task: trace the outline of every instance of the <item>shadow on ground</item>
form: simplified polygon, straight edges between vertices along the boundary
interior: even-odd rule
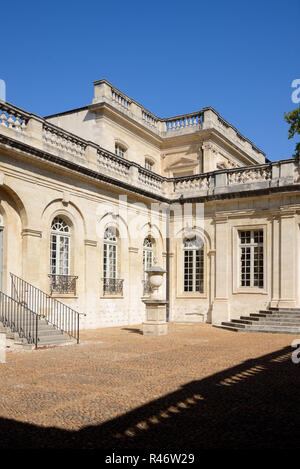
[[[300,410],[299,401],[300,379],[300,368],[291,361],[291,348],[286,347],[274,353],[252,360],[247,361],[201,380],[188,383],[176,391],[98,426],[90,426],[74,432],[61,430],[56,428],[43,428],[6,419],[0,419],[0,448],[103,448],[126,449],[130,448],[149,449],[163,448],[177,450],[191,448],[298,448],[300,440]]]
[[[141,329],[133,328],[122,328],[122,330],[132,332],[130,333],[140,334],[138,335],[143,335],[143,331]]]

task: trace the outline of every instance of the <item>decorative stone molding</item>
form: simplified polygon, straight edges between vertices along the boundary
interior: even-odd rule
[[[130,247],[128,248],[129,252],[136,253],[138,253],[139,249],[135,247]]]
[[[42,236],[42,231],[25,228],[27,229],[23,229],[21,233],[22,237],[28,236],[37,237],[41,238]]]
[[[88,246],[97,247],[97,241],[86,239],[84,240],[84,244]]]

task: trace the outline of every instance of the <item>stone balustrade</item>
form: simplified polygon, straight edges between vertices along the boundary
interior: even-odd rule
[[[104,170],[106,173],[110,174],[115,177],[120,176],[128,179],[129,175],[129,170],[131,165],[129,161],[115,155],[104,150],[99,148],[97,151],[99,168],[100,170]]]
[[[166,132],[172,132],[185,129],[201,129],[202,125],[203,113],[201,112],[197,112],[199,113],[192,114],[188,114],[173,118],[167,119],[165,120],[166,124]]]
[[[157,118],[152,114],[143,110],[142,111],[142,119],[149,125],[155,127],[157,127],[158,123],[158,118]]]
[[[83,158],[87,144],[87,142],[63,130],[58,128],[52,124],[44,123],[42,132],[43,140],[48,145],[56,147],[58,149],[79,157]]]
[[[265,181],[271,179],[272,175],[272,170],[270,166],[269,167],[257,168],[252,168],[246,169],[244,168],[241,170],[230,172],[227,176],[228,184],[240,184],[258,181]]]
[[[0,125],[4,126],[8,128],[13,129],[17,131],[24,131],[30,116],[31,115],[14,106],[10,104],[0,101]]]
[[[184,194],[197,192],[202,191],[207,191],[211,186],[211,175],[194,175],[196,176],[191,176],[174,179],[174,193],[178,195],[179,194]]]
[[[240,134],[236,128],[224,120],[213,108],[207,107],[199,111],[169,118],[162,119],[150,112],[140,104],[127,96],[116,88],[106,80],[102,79],[94,83],[95,89],[95,95],[93,101],[93,107],[101,104],[106,103],[116,108],[152,132],[153,132],[161,138],[170,138],[174,136],[190,133],[201,130],[213,130],[217,131],[227,138],[232,143],[259,164],[265,162],[265,154],[252,144],[252,142]]]
[[[161,193],[162,191],[162,185],[165,178],[162,177],[144,169],[140,167],[138,169],[138,179],[139,183],[147,189],[152,191],[156,193]]]
[[[112,101],[116,103],[127,110],[129,110],[131,102],[131,100],[121,93],[119,92],[114,88],[113,89],[112,87],[111,92]]]
[[[226,196],[227,193],[234,192],[252,191],[280,186],[286,186],[300,183],[300,163],[292,159],[269,163],[214,171],[207,173],[175,178],[166,178],[144,168],[135,162],[121,158],[93,143],[80,138],[52,124],[40,117],[26,112],[6,102],[0,102],[1,117],[0,136],[11,136],[14,141],[19,139],[20,142],[32,147],[37,151],[50,153],[63,159],[70,160],[79,166],[110,176],[115,179],[119,179],[131,186],[133,190],[140,190],[171,200],[176,200],[180,198],[199,197],[211,195]],[[193,115],[189,115],[191,120]]]

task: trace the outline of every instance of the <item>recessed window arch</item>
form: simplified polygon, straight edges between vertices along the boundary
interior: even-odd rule
[[[193,292],[204,293],[204,244],[201,238],[197,236],[192,236],[194,237],[185,238],[183,243],[184,263],[184,274],[183,278],[184,284],[184,292]]]
[[[52,275],[70,275],[70,263],[71,241],[71,228],[69,223],[65,219],[60,216],[56,216],[52,221],[51,226],[50,256],[50,271]]]

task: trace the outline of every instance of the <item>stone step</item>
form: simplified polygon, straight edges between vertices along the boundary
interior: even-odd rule
[[[259,314],[266,314],[272,316],[285,316],[300,317],[300,312],[296,311],[295,312],[291,311],[275,311],[269,312],[269,314],[262,310],[261,311],[260,309]]]
[[[61,336],[42,337],[38,342],[38,348],[42,347],[51,346],[67,345],[76,344],[76,340],[66,335],[59,335]]]
[[[264,324],[268,325],[268,324],[272,325],[272,324],[276,325],[280,324],[281,325],[292,325],[299,326],[300,328],[300,321],[293,318],[289,319],[283,318],[274,318],[270,319],[260,318],[252,318],[242,317],[239,319],[232,319],[233,324],[234,323],[251,324],[255,325],[256,324]]]
[[[233,327],[238,330],[258,332],[270,332],[293,333],[300,333],[300,325],[286,325],[254,324],[256,325],[250,324],[244,324],[229,322],[223,322],[222,325],[229,327]]]

